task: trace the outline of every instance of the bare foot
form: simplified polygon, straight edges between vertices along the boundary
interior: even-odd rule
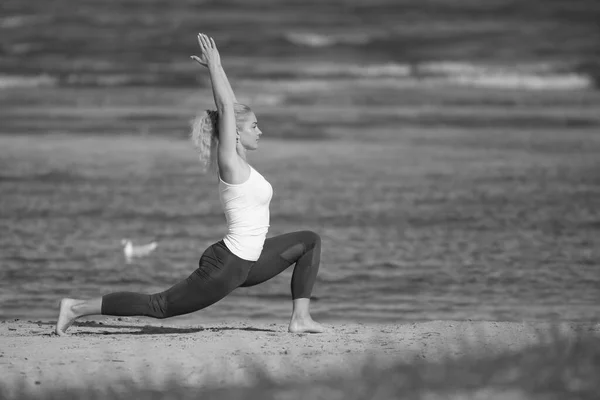
[[[77,317],[72,308],[76,300],[65,298],[60,301],[60,309],[55,331],[57,335],[62,336],[67,336],[66,330],[70,327]]]
[[[292,319],[289,326],[288,331],[292,333],[322,333],[328,330],[320,324],[312,320],[311,316],[303,318],[298,318],[292,317]]]

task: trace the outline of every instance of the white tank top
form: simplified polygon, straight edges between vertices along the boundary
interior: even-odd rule
[[[223,240],[230,251],[237,256],[246,260],[257,261],[261,253],[269,226],[269,206],[273,193],[272,186],[263,176],[250,166],[250,175],[246,181],[240,184],[230,184],[223,181],[219,174],[219,197],[226,217],[228,231]]]

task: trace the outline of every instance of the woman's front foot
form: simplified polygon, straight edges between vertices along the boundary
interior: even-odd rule
[[[322,333],[328,331],[325,327],[318,323],[312,320],[313,319],[309,316],[302,317],[292,316],[289,326],[288,331],[291,333]]]

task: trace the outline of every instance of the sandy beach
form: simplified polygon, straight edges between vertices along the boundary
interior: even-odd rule
[[[508,351],[516,351],[528,345],[544,342],[557,332],[566,337],[573,337],[582,330],[595,335],[600,334],[600,325],[532,323],[522,322],[440,321],[395,324],[325,323],[329,330],[326,334],[290,334],[284,321],[234,321],[189,325],[146,319],[110,317],[78,322],[69,329],[70,337],[59,337],[53,334],[53,321],[8,320],[0,322],[0,375],[7,386],[23,384],[34,391],[54,388],[99,386],[124,380],[159,386],[171,377],[182,384],[194,386],[248,384],[254,380],[251,372],[258,366],[276,381],[316,379],[360,373],[360,366],[366,360],[377,360],[377,365],[382,366],[400,360],[408,361],[416,359],[431,361],[463,356],[470,352],[482,355],[493,355]]]

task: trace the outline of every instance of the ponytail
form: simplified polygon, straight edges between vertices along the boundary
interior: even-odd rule
[[[207,110],[202,114],[197,116],[192,122],[192,131],[190,135],[190,138],[198,154],[199,159],[202,164],[204,171],[210,170],[216,167],[216,161],[218,141],[218,112],[214,110]]]
[[[201,163],[205,172],[209,170],[216,170],[217,165],[217,150],[219,142],[218,122],[219,116],[217,110],[207,110],[202,114],[197,116],[192,122],[192,130],[190,138],[195,148]],[[235,103],[234,108],[236,122],[236,126],[241,126],[244,120],[252,111],[247,105]]]

